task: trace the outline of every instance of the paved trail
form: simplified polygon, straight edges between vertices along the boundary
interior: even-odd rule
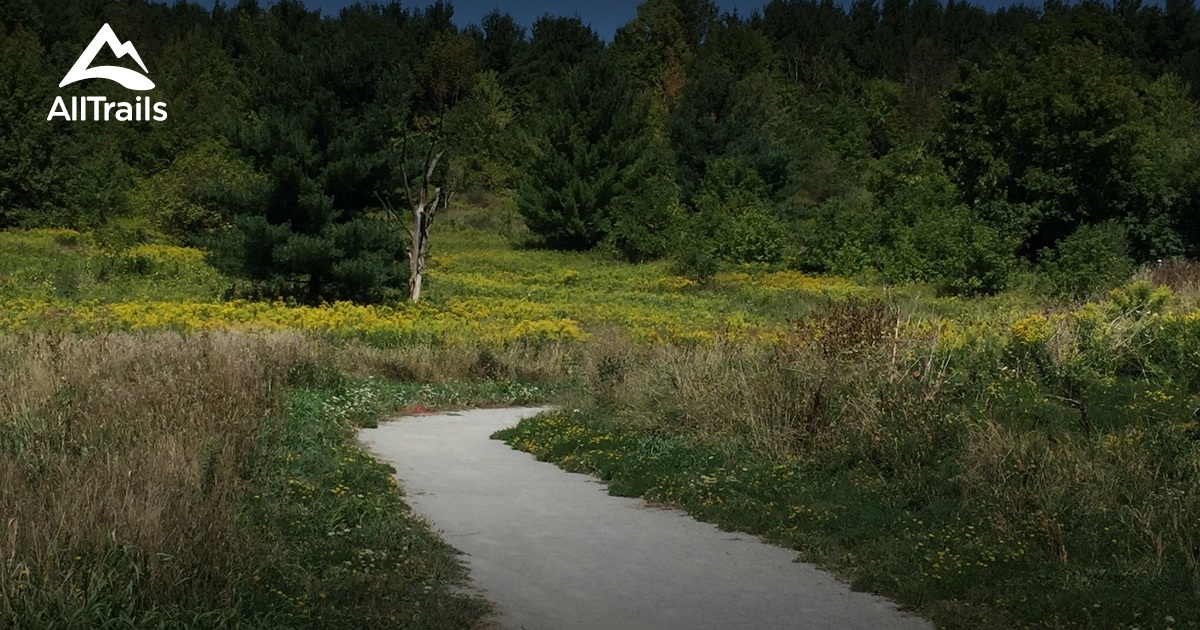
[[[643,501],[609,496],[603,485],[589,476],[568,473],[489,438],[495,430],[512,425],[537,409],[501,409],[405,418],[362,432],[361,439],[376,455],[393,464],[415,510],[429,518],[451,544],[465,552],[474,585],[499,608],[498,627],[512,630],[631,629],[744,629],[797,628],[929,629],[927,622],[900,612],[884,599],[854,591],[814,567],[794,562],[794,553],[741,534],[727,533],[677,512],[647,506]]]

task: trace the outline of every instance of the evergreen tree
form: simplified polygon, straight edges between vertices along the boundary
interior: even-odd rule
[[[227,200],[241,208],[233,229],[215,245],[214,263],[228,273],[246,279],[260,295],[286,295],[309,303],[341,299],[372,301],[395,297],[407,276],[400,264],[405,250],[397,232],[369,215],[375,194],[393,183],[391,132],[406,121],[411,85],[402,59],[381,57],[375,39],[400,38],[400,31],[361,33],[353,19],[342,23],[326,23],[296,4],[280,3],[255,25],[265,31],[253,39],[248,60],[259,70],[252,96],[258,114],[238,130],[234,143],[267,178],[247,194]],[[451,98],[451,88],[441,97]]]
[[[624,84],[612,65],[601,60],[579,66],[566,75],[552,92],[554,99],[540,132],[537,153],[526,170],[517,191],[518,208],[541,245],[562,249],[589,249],[607,239],[626,257],[635,261],[662,254],[676,209],[669,151],[651,132],[647,103]]]

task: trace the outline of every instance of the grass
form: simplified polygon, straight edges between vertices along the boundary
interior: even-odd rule
[[[7,301],[24,299],[45,302],[126,302],[134,300],[150,300],[167,302],[188,300],[213,301],[220,297],[225,281],[215,269],[203,264],[203,253],[194,249],[161,245],[145,245],[129,248],[103,248],[90,235],[69,230],[0,231],[0,297]]]
[[[260,481],[243,501],[241,517],[248,536],[257,543],[257,561],[241,570],[242,603],[239,618],[246,619],[272,610],[281,627],[318,627],[337,628],[351,626],[436,629],[470,627],[491,610],[485,601],[459,592],[467,573],[454,552],[403,502],[389,468],[355,446],[356,420],[374,422],[378,410],[366,415],[374,400],[369,388],[337,386],[333,388],[300,387],[289,392],[287,420],[263,437],[264,457]]]
[[[750,532],[800,552],[800,558],[829,568],[849,580],[855,589],[886,594],[948,628],[1077,627],[1195,628],[1195,570],[1178,558],[1155,566],[1135,567],[1139,555],[1149,552],[1113,518],[1069,533],[1062,543],[1072,551],[1110,551],[1120,555],[1062,559],[1044,528],[1073,529],[1045,513],[1030,512],[1028,522],[997,524],[974,506],[963,507],[955,484],[944,478],[956,473],[953,462],[911,480],[882,479],[849,463],[814,467],[780,458],[765,457],[737,441],[717,442],[632,428],[609,414],[584,411],[543,415],[497,435],[511,444],[572,471],[594,473],[607,481],[612,494],[643,497],[655,503],[679,507],[698,518],[731,530]],[[907,484],[925,485],[916,493]]]
[[[255,328],[302,331],[322,336],[361,340],[377,346],[477,342],[497,348],[512,343],[581,342],[612,328],[650,343],[710,343],[717,339],[775,343],[785,336],[789,322],[818,311],[835,301],[876,299],[886,301],[927,319],[953,318],[964,326],[985,326],[1000,318],[1013,319],[1030,308],[1030,298],[1018,293],[975,302],[935,297],[923,287],[890,288],[861,285],[843,278],[812,276],[791,271],[749,267],[720,274],[703,285],[673,274],[668,262],[623,266],[597,254],[513,250],[501,236],[465,227],[440,233],[430,264],[425,301],[419,305],[366,306],[338,304],[315,307],[218,299],[230,282],[204,263],[202,251],[151,244],[117,251],[98,248],[89,236],[59,229],[0,233],[0,319],[0,330],[67,329],[83,332],[106,330],[162,330],[193,331]]]
[[[794,339],[766,348],[731,343],[694,348],[640,346],[615,339],[592,348],[586,379],[591,386],[564,411],[525,420],[495,437],[570,470],[595,473],[609,481],[611,492],[680,507],[701,519],[764,536],[840,573],[857,588],[887,594],[948,628],[1075,627],[1193,628],[1200,624],[1200,440],[1196,416],[1199,408],[1195,318],[1168,312],[1166,293],[1134,285],[1077,311],[1030,315],[997,335],[953,341],[901,326],[898,312],[881,304],[837,305],[802,322]]]
[[[467,574],[455,555],[403,501],[388,468],[358,449],[356,428],[412,406],[451,408],[464,405],[525,404],[544,400],[559,386],[480,379],[424,384],[345,376],[335,362],[354,368],[339,351],[294,333],[217,333],[181,335],[170,333],[0,336],[0,514],[0,625],[11,627],[341,627],[364,624],[371,627],[432,628],[471,627],[490,611],[486,602],[459,592]],[[398,370],[405,358],[397,351],[378,351]],[[419,373],[424,355],[415,352],[408,370]]]
[[[1022,290],[983,299],[937,298],[921,286],[888,287],[767,268],[729,269],[703,285],[675,275],[666,263],[625,266],[596,255],[513,250],[504,239],[477,228],[439,231],[423,305],[309,307],[220,300],[226,283],[195,250],[162,246],[102,247],[87,235],[64,231],[0,232],[0,578],[0,625],[331,627],[469,627],[486,614],[486,605],[455,590],[464,575],[453,554],[405,506],[384,468],[355,447],[353,430],[396,411],[559,402],[565,411],[526,421],[501,437],[567,469],[594,472],[610,480],[612,491],[679,506],[728,528],[756,532],[844,575],[858,588],[885,593],[947,627],[1195,627],[1200,617],[1200,315],[1196,266],[1174,264],[1141,272],[1139,281],[1083,304],[1042,302]]]

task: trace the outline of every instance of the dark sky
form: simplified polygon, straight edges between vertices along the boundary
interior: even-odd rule
[[[512,15],[519,23],[528,27],[536,18],[548,13],[555,15],[578,15],[604,38],[609,41],[616,29],[633,19],[640,0],[559,1],[551,0],[451,0],[455,13],[455,20],[461,27],[476,22],[490,11],[497,8]],[[723,11],[732,11],[736,9],[739,14],[748,15],[765,4],[767,0],[718,0],[717,3]],[[308,7],[321,9],[323,14],[334,15],[344,6],[353,4],[358,0],[303,0]],[[1025,0],[1021,2],[1010,0],[975,0],[974,4],[992,8],[1017,4],[1026,4],[1040,8],[1042,2],[1038,0]],[[431,4],[433,0],[401,0],[405,6],[424,6]],[[212,6],[215,0],[197,0],[203,5]],[[236,0],[225,0],[226,5],[236,4]],[[260,0],[265,6],[271,0]]]

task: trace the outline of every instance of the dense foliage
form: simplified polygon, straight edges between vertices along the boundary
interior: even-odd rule
[[[1042,271],[1049,292],[1083,296],[1117,280],[1122,265],[1200,254],[1200,235],[1189,218],[1200,206],[1200,14],[1191,1],[1047,3],[1042,10],[1018,7],[990,11],[962,2],[856,0],[846,7],[809,0],[773,0],[749,17],[722,13],[710,0],[648,0],[608,44],[578,18],[545,16],[526,28],[498,10],[466,29],[454,25],[452,6],[356,5],[326,16],[288,0],[263,8],[251,0],[206,10],[194,4],[21,0],[0,7],[0,225],[87,228],[121,244],[154,241],[209,245],[216,266],[247,281],[240,293],[320,300],[388,301],[404,289],[406,255],[400,226],[385,223],[381,200],[402,195],[402,173],[414,163],[404,149],[434,140],[449,156],[436,182],[468,194],[457,199],[513,204],[525,221],[531,245],[574,250],[600,247],[633,262],[671,256],[684,271],[699,278],[744,263],[930,283],[948,294],[991,292],[1005,288],[1022,269]],[[171,107],[166,123],[46,122],[54,97],[102,94],[119,101],[133,98],[114,85],[93,81],[54,87],[102,23],[136,45],[158,87],[150,94]],[[1066,263],[1106,271],[1084,284],[1065,277]]]

